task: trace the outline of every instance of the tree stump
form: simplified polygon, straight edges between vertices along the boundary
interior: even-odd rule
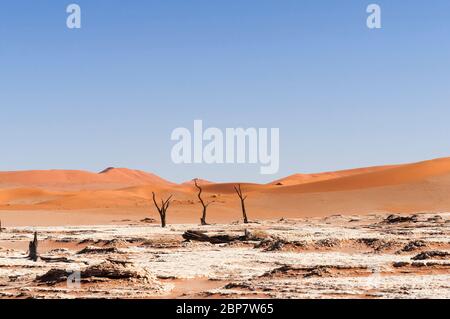
[[[29,253],[28,258],[32,260],[33,261],[37,261],[39,257],[38,252],[38,243],[37,232],[35,232],[34,235],[34,239],[29,244]]]

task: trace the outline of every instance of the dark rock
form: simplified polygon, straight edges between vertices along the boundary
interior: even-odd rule
[[[156,219],[150,218],[145,218],[140,221],[143,223],[155,223],[156,221]]]
[[[429,218],[426,220],[429,222],[441,223],[445,221],[443,219],[442,216],[438,215],[437,215],[434,216]]]
[[[394,262],[393,265],[393,267],[397,268],[401,268],[409,265],[411,264],[407,262]]]
[[[241,289],[254,290],[254,288],[252,288],[250,284],[244,283],[230,283],[226,285],[225,284],[224,289]]]
[[[50,284],[54,284],[65,281],[67,280],[71,273],[63,269],[56,269],[52,268],[48,272],[41,276],[39,276],[35,279],[39,282]]]
[[[450,253],[442,251],[425,251],[427,252],[423,252],[411,258],[413,260],[418,260],[437,259],[445,259],[450,258]]]
[[[413,267],[422,268],[420,267],[425,267],[426,265],[425,263],[421,262],[413,262],[412,265]]]
[[[383,221],[386,223],[391,224],[400,223],[413,222],[417,222],[417,215],[407,216],[403,216],[393,215],[394,214],[390,215]]]
[[[264,249],[265,252],[274,251],[278,251],[282,249],[285,244],[286,243],[282,240],[274,240],[276,241],[271,241],[269,245]]]
[[[427,246],[425,242],[421,240],[415,240],[417,241],[412,241],[407,244],[402,250],[402,251],[407,252],[413,251]]]
[[[336,239],[331,238],[327,238],[315,242],[315,246],[318,247],[323,247],[330,248],[335,247],[340,245],[340,241]]]
[[[315,277],[321,277],[325,275],[330,273],[327,266],[317,266],[316,267],[309,269],[307,273],[304,276],[304,278]]]

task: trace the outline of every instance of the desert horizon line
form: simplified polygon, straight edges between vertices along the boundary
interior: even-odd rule
[[[68,169],[64,168],[46,169],[32,169],[6,170],[0,170],[0,174],[5,173],[14,173],[37,172],[80,172],[98,175],[107,173],[112,170],[127,170],[133,172],[140,172],[153,175],[171,184],[180,185],[194,181],[196,179],[201,181],[202,180],[206,182],[220,184],[240,183],[257,184],[263,185],[270,184],[289,177],[299,175],[316,175],[341,172],[372,168],[385,167],[393,167],[405,165],[423,163],[446,159],[450,159],[450,156],[446,156],[442,157],[439,157],[417,161],[399,163],[383,164],[375,165],[350,167],[336,170],[326,170],[317,172],[300,172],[287,174],[264,183],[255,182],[242,180],[242,181],[235,180],[231,181],[213,181],[203,177],[198,176],[179,182],[174,182],[153,171],[149,171],[144,169],[125,167],[121,167],[109,166],[99,171],[93,171],[85,169]]]

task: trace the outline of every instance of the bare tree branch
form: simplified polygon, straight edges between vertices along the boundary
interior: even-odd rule
[[[161,220],[161,226],[164,228],[166,225],[166,213],[170,205],[173,195],[172,195],[168,198],[165,201],[162,197],[161,200],[161,206],[158,206],[155,193],[153,191],[152,193],[152,198],[155,206],[160,216]]]
[[[248,221],[247,214],[246,215],[245,201],[247,198],[247,196],[243,196],[243,193],[241,188],[241,184],[238,184],[238,187],[234,186],[234,188],[237,194],[240,199],[241,203],[241,207],[244,221],[247,225]]]
[[[196,179],[194,179],[194,183],[197,189],[198,189],[198,193],[197,195],[200,202],[203,208],[203,210],[201,220],[201,225],[207,225],[206,219],[206,215],[207,209],[210,204],[214,202],[215,201],[213,201],[206,203],[204,201],[201,195],[203,190],[202,190],[201,186],[198,185],[198,180]]]

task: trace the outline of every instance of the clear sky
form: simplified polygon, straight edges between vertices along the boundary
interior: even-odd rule
[[[66,7],[71,1],[41,0],[6,0],[0,2],[0,170],[48,169],[53,168],[99,171],[108,166],[136,168],[152,172],[175,182],[198,177],[220,181],[245,180],[263,182],[294,173],[323,171],[374,165],[417,161],[450,155],[450,0],[375,0],[369,1],[349,0],[157,0],[126,1],[112,0],[73,0],[82,7],[82,29],[70,31],[66,26]],[[224,129],[228,127],[280,127],[280,172],[275,176],[259,175],[259,165],[176,165],[172,163],[170,134],[175,127],[192,128],[194,119],[202,119],[205,125]],[[369,30],[366,26],[366,6],[375,2],[382,7],[382,30]]]

